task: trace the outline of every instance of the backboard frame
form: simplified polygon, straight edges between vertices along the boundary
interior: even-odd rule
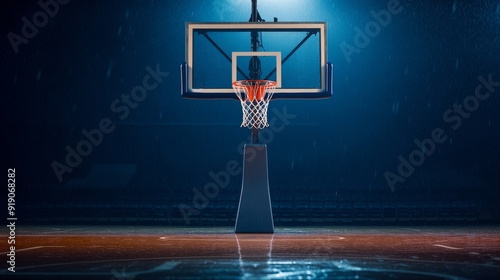
[[[184,98],[193,99],[229,99],[238,100],[230,84],[225,88],[193,88],[193,47],[193,38],[195,33],[218,32],[250,32],[254,31],[261,32],[307,32],[315,34],[319,33],[320,63],[320,86],[316,88],[277,88],[273,96],[273,100],[278,99],[316,99],[327,98],[332,95],[333,83],[333,68],[332,64],[328,62],[327,53],[327,29],[326,22],[252,22],[244,22],[240,23],[186,23],[186,47],[185,62],[181,66],[181,93]],[[224,56],[233,64],[233,73],[227,73],[234,78],[234,54]],[[281,52],[281,56],[287,55]],[[275,53],[275,50],[268,51]],[[296,48],[300,48],[300,43]],[[288,55],[294,55],[292,52]]]

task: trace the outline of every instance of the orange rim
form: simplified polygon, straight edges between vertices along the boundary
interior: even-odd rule
[[[233,86],[234,86],[240,89],[244,89],[246,92],[248,101],[252,101],[256,100],[260,101],[264,100],[264,98],[268,89],[276,86],[276,82],[268,80],[244,80],[240,81],[233,82]]]

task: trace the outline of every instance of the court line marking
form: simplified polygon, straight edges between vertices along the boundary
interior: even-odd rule
[[[403,228],[410,231],[419,232],[421,232],[423,230],[411,228]]]
[[[59,228],[50,228],[50,230],[46,230],[46,231],[39,232],[33,235],[39,234],[43,234],[60,233],[71,232],[76,231],[93,229],[95,227],[84,227],[80,228],[76,227],[77,228],[65,228],[67,229]]]
[[[67,246],[35,246],[37,247],[32,247],[21,249],[16,249],[16,252],[32,250],[40,249],[45,248],[62,248]],[[0,252],[0,254],[7,254],[10,252]]]
[[[182,262],[176,261],[167,261],[151,269],[139,271],[131,272],[127,272],[125,271],[125,267],[123,267],[121,271],[116,271],[114,268],[111,272],[116,279],[134,278],[139,275],[142,274],[153,273],[161,271],[170,270],[174,268]]]
[[[320,241],[341,240],[345,240],[346,238],[347,237],[337,236],[330,236],[332,237],[324,238],[274,238],[275,241],[284,241],[282,240],[289,241]],[[160,240],[173,241],[189,241],[204,240],[207,238],[203,237],[199,237],[187,238],[184,237],[178,238],[166,236],[160,236],[159,238]],[[255,237],[241,238],[241,240],[248,241],[257,241],[270,240],[273,238],[269,237],[267,238],[263,236],[261,237]],[[235,240],[236,238],[237,237],[232,238],[232,237],[228,238],[214,238],[209,240],[214,241],[220,241]]]
[[[456,250],[461,250],[464,248],[460,248],[448,246],[439,244],[433,244],[433,246],[440,247],[447,249]]]

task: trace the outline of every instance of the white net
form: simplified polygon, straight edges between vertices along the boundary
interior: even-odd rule
[[[267,119],[267,114],[269,102],[272,98],[277,82],[265,80],[243,80],[239,81],[233,82],[233,88],[235,93],[241,102],[243,117],[241,127],[254,128],[262,129],[269,126]]]

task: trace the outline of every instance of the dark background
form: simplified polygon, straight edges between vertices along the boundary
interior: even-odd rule
[[[31,19],[41,9],[37,1],[5,1],[1,3],[2,26],[1,53],[1,169],[16,168],[16,200],[18,217],[25,222],[152,223],[186,225],[178,206],[187,205],[193,209],[194,188],[203,191],[204,185],[213,181],[209,173],[223,171],[230,160],[243,161],[238,148],[248,138],[249,130],[239,127],[242,107],[235,101],[197,101],[181,99],[179,66],[184,60],[185,22],[247,21],[252,1],[73,1],[59,6],[59,10],[16,54],[8,39],[9,31],[21,35],[22,17]],[[367,224],[422,223],[498,223],[500,219],[499,191],[500,87],[454,130],[443,119],[443,113],[475,92],[479,75],[500,82],[500,1],[401,1],[402,11],[348,63],[339,46],[343,42],[354,45],[355,26],[363,28],[372,19],[370,12],[387,8],[388,1],[259,1],[259,13],[270,22],[276,16],[281,21],[328,21],[329,60],[335,65],[333,98],[316,101],[272,101],[271,107],[297,116],[280,132],[274,133],[268,144],[271,197],[276,225],[328,225],[342,223]],[[189,225],[234,225],[242,175],[238,175],[199,211],[189,217]],[[429,138],[434,128],[442,128],[448,137],[403,183],[397,183],[392,192],[384,176],[386,171],[397,174],[398,156],[408,157],[417,147],[413,140]],[[81,131],[96,129],[103,118],[109,118],[117,128],[110,133],[60,182],[51,165],[55,161],[65,164],[66,146],[76,147],[84,137]],[[123,121],[109,108],[112,102],[142,82],[147,66],[157,66],[169,74]]]

